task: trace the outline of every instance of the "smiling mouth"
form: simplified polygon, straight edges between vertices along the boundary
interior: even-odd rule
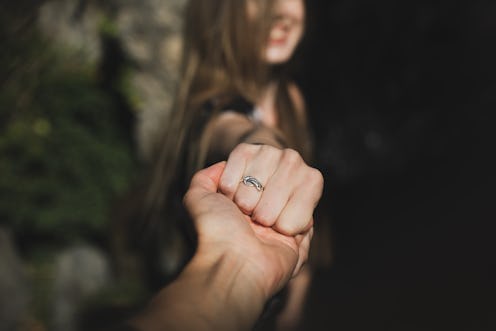
[[[289,32],[287,27],[278,27],[276,26],[271,32],[269,38],[269,44],[272,45],[280,45],[284,44],[287,40],[288,38]]]
[[[269,45],[274,46],[280,46],[285,44],[287,40],[287,38],[280,38],[278,39],[270,39],[269,41]]]

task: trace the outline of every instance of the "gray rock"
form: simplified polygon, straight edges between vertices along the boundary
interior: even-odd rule
[[[102,51],[100,40],[100,25],[105,15],[103,10],[91,2],[78,0],[52,0],[46,2],[40,7],[38,15],[38,24],[43,34],[51,41],[60,47],[80,57],[82,61],[89,63],[95,63],[100,59]]]
[[[186,0],[117,0],[116,4],[119,8],[116,20],[120,37],[127,55],[137,64],[135,70],[130,73],[130,82],[135,95],[135,107],[137,111],[136,135],[138,143],[139,153],[145,160],[150,158],[151,148],[157,137],[163,129],[166,117],[173,103],[177,82],[182,43],[182,22],[183,10]]]
[[[23,263],[16,251],[10,234],[7,229],[0,227],[0,330],[17,330],[20,322],[27,316],[31,294],[30,291],[30,286],[25,272]]]
[[[69,248],[58,255],[55,260],[54,279],[53,312],[53,330],[58,331],[68,331],[77,330],[77,315],[82,303],[91,296],[96,294],[105,287],[110,284],[112,278],[110,264],[106,255],[96,248],[89,246],[79,246]]]
[[[53,42],[80,57],[83,62],[96,64],[101,59],[102,51],[100,36],[102,22],[106,20],[115,25],[117,35],[128,58],[135,64],[128,74],[130,90],[128,92],[131,105],[136,111],[137,118],[135,132],[139,155],[147,161],[150,157],[152,146],[157,137],[163,129],[166,116],[172,106],[176,89],[182,42],[182,23],[183,11],[186,0],[113,0],[101,1],[79,0],[48,0],[40,7],[38,20],[41,31]]]

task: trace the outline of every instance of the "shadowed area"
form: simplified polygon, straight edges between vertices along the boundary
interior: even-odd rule
[[[322,272],[313,286],[307,321],[315,330],[494,330],[495,264],[493,254],[496,248],[491,238],[494,231],[495,208],[493,202],[495,181],[493,155],[495,136],[493,128],[496,96],[494,52],[496,6],[486,1],[456,3],[436,2],[413,2],[317,1],[314,5],[315,23],[306,57],[306,70],[302,76],[316,128],[319,163],[326,174],[327,190],[322,202],[331,206],[334,247],[332,269]]]
[[[494,237],[496,175],[494,162],[496,91],[496,4],[492,1],[412,1],[314,0],[308,1],[308,34],[300,53],[297,79],[306,97],[316,144],[316,163],[327,181],[321,204],[331,216],[333,266],[319,271],[311,288],[302,330],[496,330]],[[135,181],[143,158],[149,157],[148,142],[161,129],[160,120],[172,102],[180,47],[180,9],[184,1],[22,1],[0,5],[0,31],[2,39],[0,79],[0,172],[0,293],[1,329],[44,330],[93,330],[120,321],[134,313],[150,294],[141,268],[122,242],[129,225],[120,223],[132,209],[136,196],[126,194]],[[16,300],[9,302],[13,292],[17,293]]]

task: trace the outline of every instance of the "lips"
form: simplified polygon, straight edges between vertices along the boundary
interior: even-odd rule
[[[289,33],[288,28],[286,27],[279,26],[275,26],[271,31],[269,38],[269,44],[272,45],[279,45],[283,44],[287,41]]]
[[[279,39],[270,39],[269,41],[269,45],[272,46],[280,46],[285,44],[287,40],[287,38],[281,38]]]

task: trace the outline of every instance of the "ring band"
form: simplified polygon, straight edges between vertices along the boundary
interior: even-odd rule
[[[256,187],[257,191],[263,191],[264,189],[263,185],[254,177],[250,176],[244,176],[241,181],[244,185]]]

